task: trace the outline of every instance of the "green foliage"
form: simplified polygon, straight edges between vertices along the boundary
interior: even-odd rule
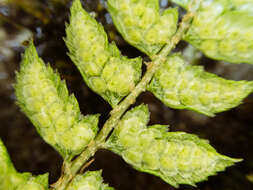
[[[194,186],[196,182],[206,180],[208,176],[216,174],[216,172],[222,171],[227,167],[240,160],[227,157],[216,152],[214,148],[209,145],[208,141],[200,139],[196,136],[182,132],[167,132],[167,126],[157,125],[146,127],[149,120],[149,116],[148,107],[144,105],[136,107],[126,113],[108,141],[105,147],[122,156],[124,160],[138,170],[156,175],[160,177],[165,181],[175,187],[178,187],[179,184],[188,184]]]
[[[164,10],[159,10],[159,0],[108,0],[108,9],[111,15],[115,25],[126,41],[148,55],[152,56],[158,52],[170,39],[175,32],[177,28],[178,14],[177,8],[171,8]]]
[[[101,175],[102,171],[87,171],[85,174],[81,175],[80,174],[75,177],[72,182],[68,187],[67,190],[114,190],[114,188],[110,187],[106,184],[103,183],[103,180]]]
[[[247,12],[252,13],[253,11],[253,1],[251,0],[231,0],[232,5],[235,7],[236,7],[237,10],[244,11],[249,11]]]
[[[114,43],[109,44],[107,37],[102,25],[98,24],[96,20],[89,15],[81,6],[80,0],[74,0],[71,10],[70,24],[67,26],[66,31],[67,37],[65,40],[70,52],[70,56],[72,60],[78,68],[82,75],[86,83],[91,89],[99,94],[113,106],[117,105],[120,100],[134,89],[135,85],[139,80],[141,75],[142,58],[129,59],[122,55]]]
[[[45,141],[51,145],[65,158],[71,159],[69,158],[80,153],[94,137],[98,129],[97,127],[98,121],[98,115],[89,115],[85,116],[81,115],[78,103],[73,94],[69,96],[65,82],[61,80],[58,74],[54,72],[50,66],[46,66],[38,56],[34,46],[32,42],[26,50],[22,60],[20,72],[17,75],[17,82],[15,87],[18,104],[22,110],[29,118]]]
[[[0,190],[44,190],[48,189],[48,174],[40,175],[36,177],[34,177],[29,173],[18,173],[15,169],[11,161],[7,151],[1,139],[0,140]]]
[[[211,0],[203,1],[183,0],[172,0],[188,10],[192,14],[187,14],[179,28],[177,27],[178,17],[178,9],[173,7],[162,11],[159,7],[159,0],[108,0],[108,9],[117,28],[126,41],[152,58],[152,62],[147,63],[147,71],[140,82],[141,75],[142,59],[138,58],[130,59],[122,55],[115,43],[109,43],[106,33],[101,25],[83,9],[80,0],[74,0],[71,9],[70,21],[66,26],[66,36],[65,41],[69,51],[69,55],[79,70],[86,84],[94,91],[100,95],[114,108],[110,117],[98,135],[98,115],[82,115],[77,101],[74,95],[69,95],[66,84],[50,66],[46,66],[37,54],[34,44],[30,43],[23,56],[20,70],[17,74],[17,81],[15,87],[18,104],[34,125],[42,138],[62,155],[66,164],[60,180],[54,185],[55,189],[79,190],[83,189],[92,190],[114,190],[104,183],[101,176],[101,171],[88,172],[76,175],[82,167],[99,148],[106,148],[122,156],[124,160],[138,170],[158,176],[176,188],[181,184],[187,184],[195,186],[195,183],[202,181],[240,160],[221,155],[205,140],[201,139],[196,136],[182,132],[168,132],[168,127],[160,125],[147,126],[149,119],[148,106],[141,105],[123,114],[133,104],[140,93],[147,89],[168,106],[177,109],[190,109],[209,116],[238,106],[246,96],[253,91],[253,81],[236,81],[226,80],[215,75],[204,71],[203,67],[187,65],[180,54],[170,54],[171,50],[182,37],[187,41],[202,51],[211,58],[237,63],[241,62],[252,63],[253,59],[253,4],[251,0]],[[28,173],[21,174],[16,171],[3,144],[0,140],[0,189],[21,190],[39,190],[48,189],[47,174],[35,177]],[[128,95],[119,106],[120,101]],[[194,15],[193,21],[189,18]],[[115,131],[111,132],[116,125]],[[73,161],[74,156],[78,157]]]
[[[233,63],[253,63],[253,16],[253,2],[250,0],[215,0],[211,1],[200,1],[200,6],[194,18],[191,26],[184,38],[188,42],[203,52],[209,57],[214,59],[221,60]],[[171,0],[174,2],[178,3],[187,9],[192,0]]]
[[[180,109],[190,109],[209,116],[214,116],[215,113],[221,112],[230,109],[239,105],[245,97],[253,91],[253,81],[238,81],[226,80],[211,73],[205,72],[202,66],[192,66],[184,62],[183,58],[179,54],[175,54],[167,58],[167,62],[164,62],[154,76],[151,83],[148,88],[152,93],[164,103],[168,106],[173,108]]]

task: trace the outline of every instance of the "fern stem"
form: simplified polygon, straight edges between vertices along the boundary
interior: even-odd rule
[[[131,93],[118,105],[112,110],[110,114],[110,118],[106,121],[102,129],[97,136],[79,156],[71,163],[69,167],[65,167],[62,175],[56,183],[52,185],[51,189],[64,190],[72,179],[79,171],[82,167],[95,153],[98,149],[102,148],[105,141],[112,130],[118,123],[121,117],[130,106],[135,103],[136,99],[141,93],[145,91],[147,86],[151,80],[154,74],[162,63],[165,62],[167,57],[171,51],[178,43],[182,38],[185,33],[189,27],[193,17],[193,12],[188,12],[183,18],[179,28],[175,34],[167,44],[163,48],[159,53],[151,58],[153,60],[147,65],[147,70],[142,79]]]

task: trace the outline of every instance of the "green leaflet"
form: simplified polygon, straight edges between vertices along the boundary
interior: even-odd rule
[[[141,70],[142,60],[141,58],[129,59],[126,57],[121,55],[120,52],[114,43],[109,44],[107,37],[102,25],[97,23],[97,21],[93,18],[83,9],[79,0],[74,0],[71,10],[70,24],[67,25],[66,31],[67,37],[65,41],[70,52],[69,54],[72,60],[78,68],[82,75],[87,85],[94,91],[100,95],[113,106],[117,105],[123,97],[129,94],[141,77]]]
[[[215,0],[211,1],[202,1],[198,10],[193,20],[192,24],[184,38],[188,42],[197,48],[204,52],[205,55],[209,57],[214,59],[221,60],[233,63],[249,63],[253,64],[253,2],[250,0]],[[191,1],[192,0],[171,0],[181,5],[187,9]]]
[[[176,31],[177,27],[178,15],[178,10],[173,8],[167,9],[163,11],[159,10],[159,0],[108,0],[108,9],[111,15],[115,25],[119,31],[126,41],[140,50],[150,56],[155,55],[169,40]]]
[[[48,189],[48,174],[45,174],[34,177],[29,173],[18,173],[15,169],[11,161],[7,151],[1,139],[0,140],[0,190],[44,190]]]
[[[106,147],[116,153],[122,156],[124,160],[138,170],[152,174],[160,177],[165,181],[175,187],[177,187],[181,184],[195,185],[195,183],[206,180],[208,176],[217,174],[216,172],[222,171],[227,167],[232,165],[236,162],[241,161],[238,159],[233,159],[222,155],[216,152],[214,148],[208,144],[208,141],[200,139],[196,136],[182,132],[167,132],[167,126],[157,125],[146,127],[149,117],[148,107],[144,105],[136,107],[126,113],[106,143]]]
[[[51,145],[66,159],[70,159],[75,155],[79,154],[95,136],[98,129],[97,125],[98,123],[98,115],[89,115],[85,116],[81,115],[78,103],[74,95],[69,95],[65,82],[61,80],[58,74],[54,72],[50,66],[46,66],[38,56],[34,46],[32,42],[26,50],[22,60],[20,72],[17,75],[17,82],[15,87],[16,91],[17,101],[22,110],[29,118],[36,128],[38,132],[47,143]]]
[[[114,190],[114,188],[110,187],[106,184],[103,183],[103,180],[101,175],[102,171],[101,170],[99,171],[87,171],[84,175],[80,175],[80,174],[76,176],[66,190]]]
[[[211,73],[205,72],[202,66],[191,66],[185,63],[183,59],[177,54],[174,55],[170,56],[165,63],[161,65],[160,69],[156,72],[148,88],[153,94],[165,104],[170,107],[178,109],[190,109],[209,116],[213,116],[217,113],[230,109],[239,105],[245,97],[249,95],[253,90],[253,81],[238,81],[226,80]]]

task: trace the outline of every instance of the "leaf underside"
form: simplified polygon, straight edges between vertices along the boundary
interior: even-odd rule
[[[188,42],[203,52],[207,56],[213,59],[225,61],[232,63],[246,63],[253,64],[253,4],[252,0],[246,0],[242,1],[238,0],[229,0],[231,1],[223,0],[215,0],[211,1],[200,1],[200,5],[194,17],[192,24],[184,38]],[[176,3],[189,10],[189,6],[192,0],[171,0]]]
[[[140,79],[141,75],[142,58],[136,58],[130,59],[122,55],[117,47],[114,43],[109,43],[105,32],[102,25],[100,24],[83,9],[80,0],[74,0],[71,9],[70,23],[66,27],[66,37],[65,41],[70,53],[69,54],[72,60],[79,70],[86,84],[94,91],[100,95],[113,107],[119,103],[122,98],[130,93]]]
[[[31,173],[18,173],[14,167],[11,161],[8,153],[1,139],[0,140],[0,190],[44,190],[48,189],[48,174],[45,174],[34,177]]]
[[[99,171],[88,171],[84,173],[86,174],[80,175],[80,174],[76,176],[67,188],[66,190],[114,190],[114,188],[110,187],[106,184],[103,183],[103,179],[101,175],[102,171],[101,170]]]
[[[167,61],[161,65],[160,69],[156,72],[148,88],[156,97],[169,107],[177,109],[188,109],[210,116],[214,116],[216,113],[228,110],[241,104],[243,99],[251,93],[253,89],[253,81],[238,81],[226,80],[211,73],[205,72],[202,66],[192,66],[187,64],[179,54],[175,54],[167,58]]]
[[[149,114],[147,106],[141,105],[127,112],[120,122],[107,142],[105,147],[122,156],[124,160],[136,169],[140,171],[149,173],[160,177],[172,186],[177,187],[181,184],[187,184],[195,186],[195,183],[206,180],[209,175],[214,175],[218,172],[222,171],[227,167],[232,165],[236,162],[241,161],[238,159],[233,159],[222,155],[216,152],[214,148],[208,144],[208,141],[200,139],[195,135],[188,134],[183,132],[168,132],[167,126],[155,125],[147,127],[147,125],[149,118]]]
[[[17,73],[17,82],[15,86],[17,101],[18,104],[34,125],[39,133],[45,141],[54,147],[65,159],[69,159],[75,155],[80,153],[94,137],[98,129],[97,125],[98,123],[98,115],[91,115],[83,116],[80,112],[78,103],[74,95],[69,95],[65,82],[61,80],[58,74],[54,72],[50,65],[46,66],[38,56],[34,46],[32,42],[26,50],[22,60],[20,72]]]
[[[138,49],[143,52],[150,56],[154,55],[159,52],[163,46],[167,43],[176,31],[177,27],[178,16],[178,12],[177,8],[171,8],[164,10],[160,10],[159,5],[159,0],[133,0],[135,1],[127,0],[107,0],[108,10],[117,29],[121,34],[125,40]]]

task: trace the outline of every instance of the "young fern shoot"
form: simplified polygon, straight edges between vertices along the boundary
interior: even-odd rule
[[[185,40],[213,59],[226,61],[234,63],[252,63],[253,47],[252,32],[253,5],[250,0],[215,0],[211,1],[199,0],[171,0],[187,10],[186,14],[178,25],[179,15],[178,8],[169,8],[162,11],[159,7],[159,0],[107,0],[108,10],[119,32],[127,42],[147,55],[152,61],[147,64],[146,72],[142,75],[142,57],[130,58],[123,56],[114,42],[109,43],[107,35],[102,26],[87,12],[83,8],[80,0],[73,0],[70,12],[70,19],[66,27],[66,35],[64,39],[69,50],[69,56],[80,72],[87,86],[106,100],[113,108],[108,119],[100,131],[98,130],[99,114],[82,116],[79,105],[74,95],[69,95],[65,82],[61,80],[58,73],[40,59],[31,41],[22,58],[21,67],[17,75],[15,88],[18,105],[34,125],[37,131],[44,140],[58,151],[65,161],[62,174],[58,181],[49,187],[47,174],[35,177],[28,173],[18,173],[11,162],[6,149],[0,140],[0,190],[45,190],[49,189],[60,190],[114,190],[102,181],[101,171],[87,171],[83,174],[79,171],[99,149],[107,149],[119,155],[129,164],[136,169],[159,177],[172,186],[177,187],[181,184],[196,186],[198,182],[202,181],[241,160],[228,157],[217,152],[208,142],[194,135],[181,132],[169,132],[167,126],[157,124],[147,127],[150,115],[147,105],[140,105],[128,110],[142,92],[148,90],[169,107],[176,109],[189,109],[210,116],[237,106],[253,91],[253,81],[237,81],[227,80],[205,71],[203,67],[189,65],[185,62],[180,53],[170,53],[180,40]],[[250,7],[245,10],[244,5]]]

